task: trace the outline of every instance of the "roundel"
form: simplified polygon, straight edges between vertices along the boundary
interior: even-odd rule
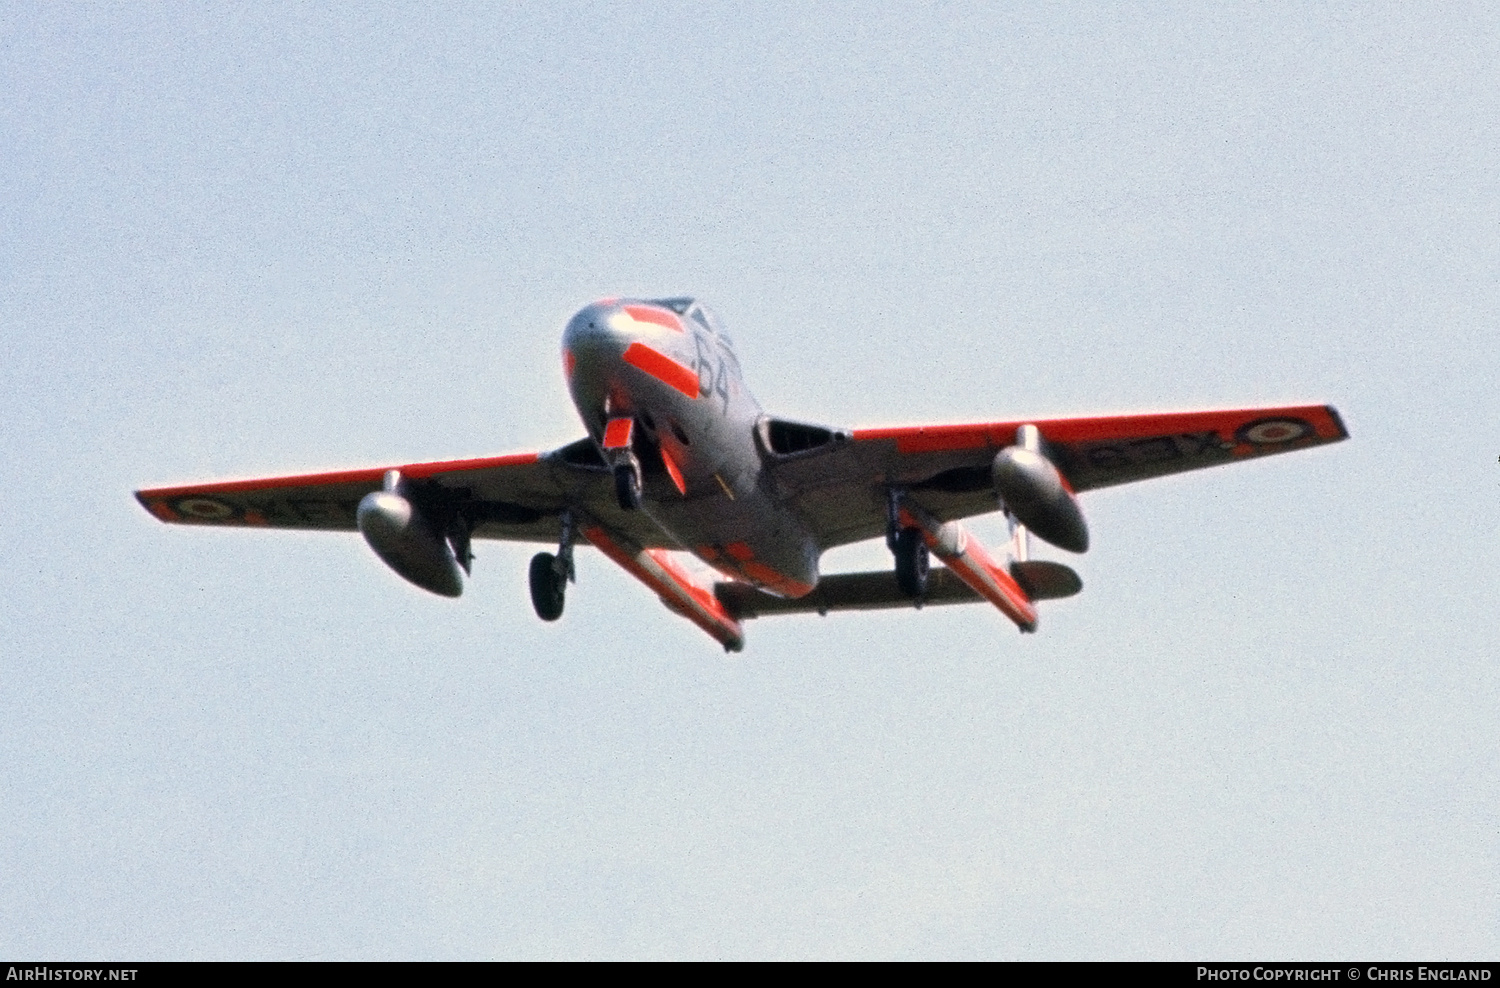
[[[199,520],[216,521],[227,519],[234,515],[234,509],[220,501],[202,497],[190,497],[176,503],[175,508],[182,515]]]
[[[1304,420],[1288,418],[1261,419],[1247,424],[1237,431],[1236,437],[1239,441],[1258,445],[1281,444],[1302,438],[1312,433],[1312,426]]]

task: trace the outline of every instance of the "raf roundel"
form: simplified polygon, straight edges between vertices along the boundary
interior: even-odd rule
[[[1270,445],[1286,443],[1302,438],[1313,432],[1311,425],[1302,419],[1275,418],[1249,423],[1240,429],[1236,437],[1242,441],[1257,445]]]
[[[207,521],[219,521],[231,518],[235,514],[234,509],[220,501],[202,497],[192,497],[180,501],[174,506],[178,513],[187,517]]]

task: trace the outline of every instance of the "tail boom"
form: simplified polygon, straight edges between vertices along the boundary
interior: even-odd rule
[[[597,522],[589,521],[582,525],[581,532],[586,539],[612,560],[655,592],[667,607],[689,619],[722,644],[726,651],[737,652],[743,649],[744,635],[740,623],[723,605],[710,587],[701,586],[692,576],[667,550],[642,548],[624,535],[607,530]]]
[[[900,525],[919,529],[929,549],[956,576],[1015,623],[1023,633],[1035,632],[1038,621],[1037,610],[1025,591],[1005,568],[995,562],[986,549],[957,522],[942,523],[908,498],[901,498],[899,510]]]

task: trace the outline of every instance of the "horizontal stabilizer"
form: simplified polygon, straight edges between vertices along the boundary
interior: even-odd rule
[[[715,594],[729,612],[741,620],[764,616],[804,613],[825,614],[830,611],[911,608],[919,605],[898,587],[893,570],[824,575],[811,593],[796,599],[779,597],[738,582],[719,582],[715,584]],[[982,598],[946,568],[934,567],[930,573],[921,606],[979,602]]]

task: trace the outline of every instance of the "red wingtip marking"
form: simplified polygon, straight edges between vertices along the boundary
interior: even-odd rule
[[[672,312],[654,307],[637,305],[626,305],[623,310],[633,319],[639,322],[651,323],[680,333],[684,332],[680,319]]]
[[[164,501],[152,500],[143,503],[154,516],[165,522],[172,522],[181,521],[180,516]]]
[[[690,398],[697,398],[699,394],[699,379],[696,371],[639,342],[635,342],[628,347],[623,355],[624,361],[674,388]]]
[[[660,452],[665,466],[670,477],[681,494],[686,496],[686,489],[684,480],[679,468],[667,450],[663,448]]]

